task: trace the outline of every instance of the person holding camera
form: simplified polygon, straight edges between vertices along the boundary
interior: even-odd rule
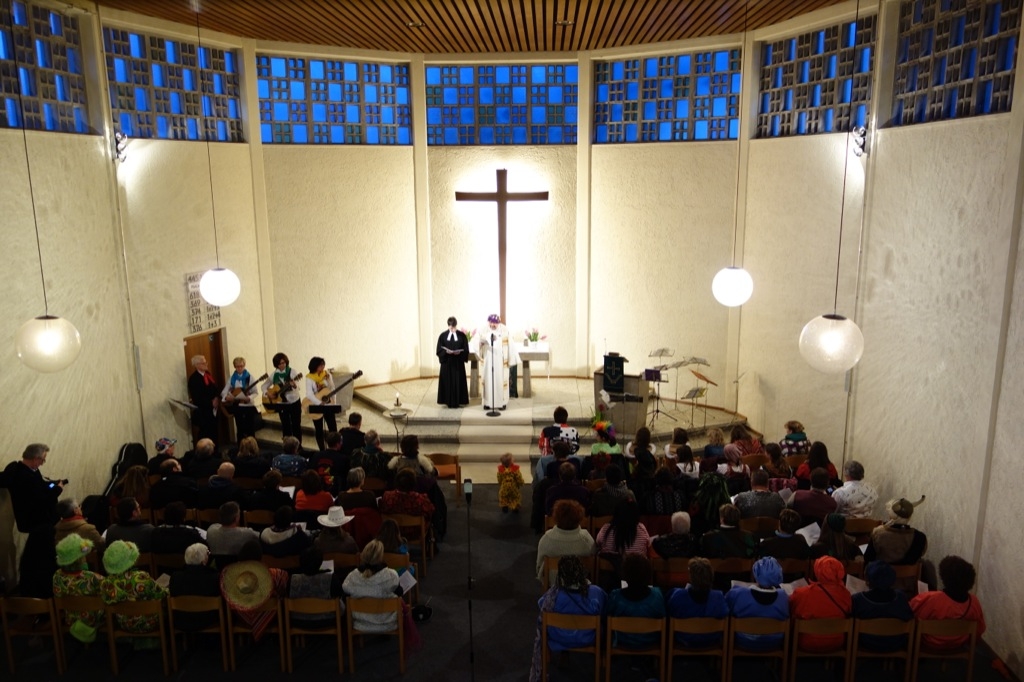
[[[43,477],[39,470],[45,462],[50,449],[46,444],[34,443],[27,446],[20,461],[11,462],[4,470],[4,482],[9,491],[17,528],[22,533],[28,533],[39,527],[52,527],[57,521],[56,504],[62,493],[67,481],[51,481]]]

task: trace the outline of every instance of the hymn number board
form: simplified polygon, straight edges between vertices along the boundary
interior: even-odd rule
[[[189,335],[221,327],[221,319],[220,308],[206,302],[202,297],[200,291],[200,281],[204,272],[186,273],[185,281],[186,289],[187,315]]]

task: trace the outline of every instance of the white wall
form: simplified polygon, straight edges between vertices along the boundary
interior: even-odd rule
[[[833,311],[844,175],[845,135],[821,135],[781,139],[755,140],[751,145],[743,263],[754,279],[754,295],[741,309],[739,375],[739,411],[770,440],[778,440],[785,434],[784,423],[795,418],[804,424],[810,438],[828,444],[833,462],[842,460],[846,406],[843,375],[825,375],[811,368],[798,353],[798,340],[804,325],[813,318]],[[860,234],[863,169],[860,160],[851,155],[846,180],[846,209],[843,221],[843,265],[840,278],[838,313],[854,316],[858,238]]]
[[[433,316],[438,334],[443,330],[448,315],[455,315],[460,326],[470,330],[487,328],[486,317],[499,311],[497,208],[495,202],[455,202],[455,191],[496,192],[496,169],[507,169],[508,190],[512,192],[548,191],[549,201],[509,202],[507,217],[507,324],[513,337],[522,340],[524,330],[535,327],[548,338],[551,350],[550,371],[554,374],[575,374],[575,320],[570,312],[575,309],[576,297],[587,293],[575,291],[576,179],[576,149],[571,146],[543,147],[492,147],[432,148],[428,151],[429,207]]]
[[[243,283],[239,300],[221,310],[221,324],[226,329],[227,357],[245,356],[254,377],[262,373],[266,355],[263,345],[261,306],[254,222],[251,171],[247,144],[210,144],[214,198],[211,204],[211,173],[206,144],[155,140],[133,140],[129,146],[127,159],[117,171],[122,199],[125,242],[135,338],[139,348],[143,389],[141,395],[146,424],[145,442],[150,449],[157,438],[171,436],[188,443],[191,436],[184,421],[176,421],[166,398],[187,399],[186,378],[190,370],[181,341],[189,335],[185,283],[186,273],[201,272],[216,266],[213,212],[214,203],[221,266],[232,269]]]
[[[948,553],[972,558],[982,491],[984,462],[999,341],[1017,158],[1008,147],[1011,133],[1009,116],[992,117],[881,131],[876,144],[862,286],[862,326],[868,349],[856,372],[853,425],[853,451],[879,486],[882,498],[928,496],[928,502],[915,513],[914,523],[929,535],[928,557],[936,561]],[[988,579],[983,566],[981,584]]]
[[[605,351],[616,351],[630,359],[625,370],[633,375],[664,361],[647,357],[654,348],[667,347],[676,350],[676,358],[693,355],[707,358],[712,367],[699,369],[722,386],[725,381],[728,310],[716,302],[711,293],[711,282],[716,272],[731,262],[737,156],[735,143],[692,143],[595,146],[592,150],[591,208],[591,367],[600,367]],[[695,384],[692,375],[684,368],[679,375],[679,395]],[[724,404],[724,388],[710,387],[709,404]],[[662,396],[674,395],[675,385],[674,381],[662,386]]]
[[[0,204],[3,208],[2,234],[7,292],[0,300],[4,343],[0,344],[0,391],[7,397],[3,410],[5,449],[2,465],[19,458],[26,444],[42,441],[52,448],[42,474],[71,480],[66,492],[80,497],[106,486],[120,443],[141,438],[141,420],[135,389],[118,233],[112,210],[112,184],[109,156],[99,137],[28,132],[28,146],[49,312],[75,324],[83,339],[81,355],[73,365],[58,374],[39,374],[18,362],[13,337],[22,322],[45,313],[21,130],[0,132]],[[0,575],[13,576],[13,521],[8,504],[0,504]]]
[[[361,147],[297,147],[268,145],[263,148],[278,343],[280,348],[268,348],[267,362],[278,349],[289,355],[293,367],[304,373],[310,357],[324,356],[330,368],[365,371],[360,383],[376,383],[419,376],[415,209],[411,148]]]

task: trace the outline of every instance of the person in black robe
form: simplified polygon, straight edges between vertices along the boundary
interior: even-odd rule
[[[204,438],[208,438],[216,443],[218,439],[218,427],[217,412],[220,402],[221,387],[209,372],[206,358],[201,355],[193,356],[191,363],[196,370],[188,377],[188,389],[191,401],[198,408],[192,411],[192,424],[196,442]]]
[[[457,408],[468,404],[469,400],[468,387],[465,364],[469,361],[469,343],[465,333],[457,329],[457,321],[455,317],[448,317],[448,329],[438,337],[436,353],[440,362],[440,367],[437,402],[452,408]]]

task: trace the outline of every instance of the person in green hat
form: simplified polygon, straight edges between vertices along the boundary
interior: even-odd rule
[[[93,542],[71,532],[55,545],[58,568],[53,577],[53,593],[55,597],[87,596],[92,597],[99,596],[102,576],[88,569],[86,558],[93,549]],[[96,639],[96,627],[104,618],[103,611],[66,612],[66,625],[70,626],[70,634],[83,643],[90,643]]]
[[[101,582],[101,596],[106,604],[110,605],[130,601],[162,600],[168,593],[146,571],[133,569],[139,557],[139,549],[133,542],[118,540],[109,544],[103,556],[103,562],[107,575]],[[157,616],[153,615],[126,616],[117,615],[117,624],[120,629],[134,633],[147,633],[156,630],[159,624]]]

